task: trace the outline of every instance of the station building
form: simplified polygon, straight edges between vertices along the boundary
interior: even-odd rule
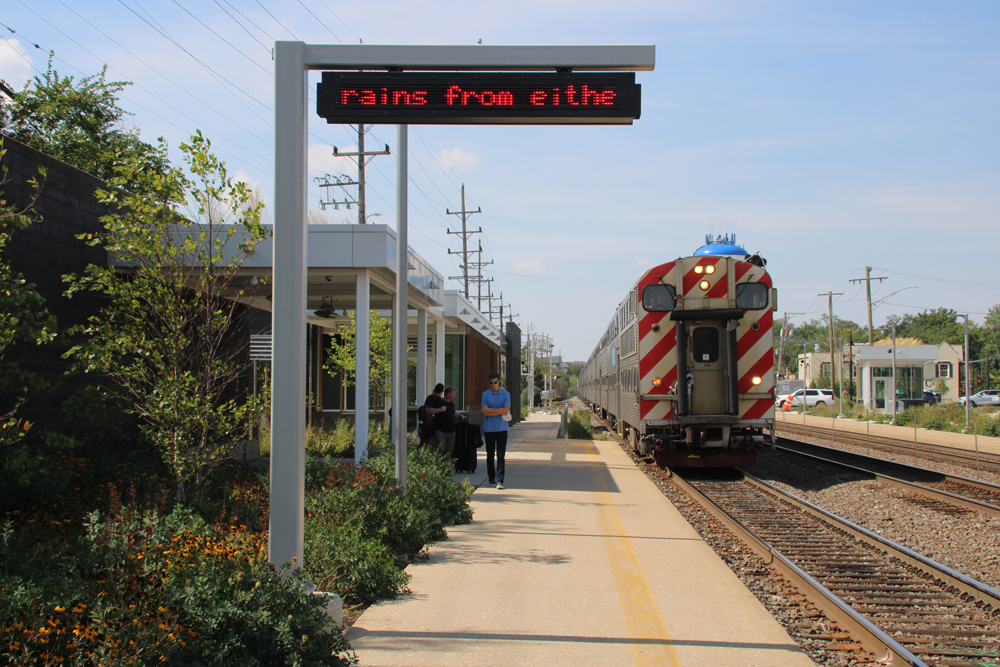
[[[332,342],[357,307],[360,295],[369,309],[390,323],[397,265],[395,231],[386,224],[340,225],[312,224],[307,226],[307,371],[308,423],[328,422],[343,418],[354,420],[358,401],[351,383],[324,370]],[[38,165],[46,166],[47,176],[34,209],[42,219],[14,235],[13,254],[15,268],[37,285],[50,311],[58,316],[60,327],[83,323],[102,304],[84,293],[71,301],[64,296],[63,274],[84,272],[88,263],[114,263],[114,257],[75,238],[78,234],[99,233],[103,227],[99,218],[109,212],[94,198],[95,189],[108,187],[99,179],[6,137],[4,164],[9,167],[9,181],[2,187],[10,204],[26,206],[34,195],[27,181],[38,174]],[[444,276],[410,248],[407,256],[409,370],[408,403],[413,413],[438,382],[458,388],[457,408],[478,411],[489,371],[505,372],[508,358],[520,369],[520,331],[513,322],[503,323],[503,330],[459,291],[444,289]],[[250,349],[255,372],[265,373],[270,359],[271,293],[272,238],[256,246],[243,264],[238,277],[251,294],[241,299],[247,309],[247,330],[238,332]],[[37,348],[30,369],[57,378],[66,369],[59,350]],[[48,400],[34,401],[32,407],[43,413],[55,409],[88,378],[77,378]],[[373,390],[367,400],[369,421],[381,421],[385,416],[385,393]],[[520,373],[508,374],[506,387],[512,396],[520,396]],[[227,242],[233,250],[244,240],[237,234]],[[513,400],[512,416],[519,421],[519,400]]]
[[[925,390],[937,391],[942,390],[942,402],[956,402],[960,395],[958,377],[963,358],[963,346],[942,342],[937,345],[899,345],[897,340],[894,356],[892,344],[878,345],[856,344],[851,348],[847,346],[835,356],[837,361],[843,363],[844,381],[849,381],[852,348],[854,375],[858,389],[858,397],[869,410],[891,412],[892,381],[894,364],[896,396],[903,399],[920,399]],[[832,365],[830,352],[808,352],[797,356],[798,378],[805,380],[807,386],[820,379],[830,377]],[[833,377],[833,388],[839,392],[840,368]]]

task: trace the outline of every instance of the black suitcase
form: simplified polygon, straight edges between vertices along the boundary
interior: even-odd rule
[[[461,422],[456,425],[456,435],[453,453],[453,459],[456,472],[475,473],[477,465],[477,447],[479,439],[479,426]]]

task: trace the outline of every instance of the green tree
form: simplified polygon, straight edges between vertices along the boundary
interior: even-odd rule
[[[109,182],[116,179],[120,186],[131,191],[140,185],[136,179],[121,179],[122,172],[140,164],[143,171],[166,172],[168,163],[165,153],[142,141],[136,128],[124,122],[129,113],[118,107],[118,93],[132,83],[125,81],[107,81],[107,65],[99,73],[76,81],[73,77],[61,77],[53,67],[51,52],[47,70],[43,77],[35,76],[8,104],[0,105],[0,124],[7,135],[38,150]]]
[[[896,338],[906,337],[917,339],[928,345],[937,345],[944,341],[953,344],[964,345],[964,323],[959,319],[956,311],[948,308],[938,308],[933,310],[929,309],[917,314],[908,314],[901,316],[889,316],[884,325],[880,329],[883,337],[891,336],[894,325]]]
[[[391,329],[387,321],[381,317],[377,311],[369,311],[369,385],[376,395],[383,395],[387,407],[390,403],[391,397],[392,351],[391,347],[392,337]],[[340,327],[338,337],[332,337],[328,358],[323,367],[332,375],[343,374],[345,384],[352,386],[356,384],[357,328],[356,310],[349,313],[350,322]],[[388,426],[388,408],[384,413],[384,423]]]
[[[806,352],[820,351],[829,353],[830,347],[829,317],[825,313],[817,320],[802,323],[794,327],[787,325],[789,332],[784,340],[783,357],[780,361],[780,367],[794,373],[796,369],[796,360],[803,352],[803,342],[807,343]],[[846,346],[853,335],[854,342],[867,342],[867,331],[852,321],[839,319],[834,315],[834,335],[841,338]],[[782,321],[778,320],[773,323],[773,333],[777,351],[777,345],[780,340]]]
[[[42,385],[41,379],[25,371],[11,357],[12,349],[19,345],[39,345],[50,342],[56,336],[56,320],[44,307],[44,299],[35,288],[34,284],[27,282],[21,273],[13,270],[9,261],[9,246],[16,231],[22,230],[38,219],[33,210],[41,190],[41,180],[33,177],[29,182],[34,192],[32,199],[26,206],[19,208],[8,203],[2,190],[0,190],[0,391],[3,397],[0,403],[0,449],[13,444],[25,437],[32,424],[18,417],[17,413],[28,397],[29,388]],[[22,450],[5,458],[4,466],[21,468],[28,464],[30,456]],[[1,165],[0,189],[9,181],[7,165]],[[6,152],[0,136],[0,164]],[[45,169],[39,165],[39,174],[44,179]]]
[[[66,353],[82,370],[109,376],[108,391],[137,416],[144,441],[159,453],[174,475],[179,500],[186,501],[189,489],[197,499],[207,472],[237,443],[248,437],[260,414],[259,399],[237,394],[237,383],[249,367],[248,345],[235,344],[243,307],[237,303],[252,287],[237,275],[243,260],[267,234],[258,221],[262,204],[254,203],[246,184],[231,179],[223,163],[210,153],[211,145],[199,132],[180,147],[192,180],[181,169],[172,167],[165,173],[146,171],[144,161],[121,164],[111,186],[135,183],[137,195],[113,188],[96,192],[100,200],[116,212],[102,217],[103,233],[80,236],[91,245],[101,244],[119,261],[119,267],[90,265],[84,276],[66,275],[68,297],[86,290],[105,296],[108,304],[73,333],[86,333],[85,339]],[[179,216],[178,207],[188,205],[196,221]],[[157,149],[165,161],[165,146]]]

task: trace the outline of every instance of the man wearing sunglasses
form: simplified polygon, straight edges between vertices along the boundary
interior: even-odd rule
[[[490,485],[496,484],[497,489],[504,489],[503,483],[505,475],[505,455],[508,433],[508,423],[511,419],[510,414],[511,399],[509,392],[500,387],[500,375],[496,372],[491,372],[488,377],[490,388],[485,391],[482,396],[482,412],[484,416],[484,424],[483,428],[486,446],[487,462],[487,471]],[[494,451],[496,455],[496,464],[494,467]]]

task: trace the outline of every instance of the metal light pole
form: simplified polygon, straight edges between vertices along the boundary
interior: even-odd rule
[[[891,414],[894,422],[896,415],[896,330],[894,325],[892,328],[892,385],[891,392],[892,410]]]
[[[843,381],[842,344],[842,337],[839,336],[835,338],[838,342],[838,348],[841,353],[841,362],[838,366],[840,405],[840,412],[839,417],[844,417],[843,410]],[[833,353],[831,356],[833,362]]]
[[[958,314],[955,316],[963,318],[964,322],[964,351],[963,351],[965,371],[965,392],[966,424],[966,430],[970,427],[970,405],[969,382],[969,345],[968,322],[968,314]]]

